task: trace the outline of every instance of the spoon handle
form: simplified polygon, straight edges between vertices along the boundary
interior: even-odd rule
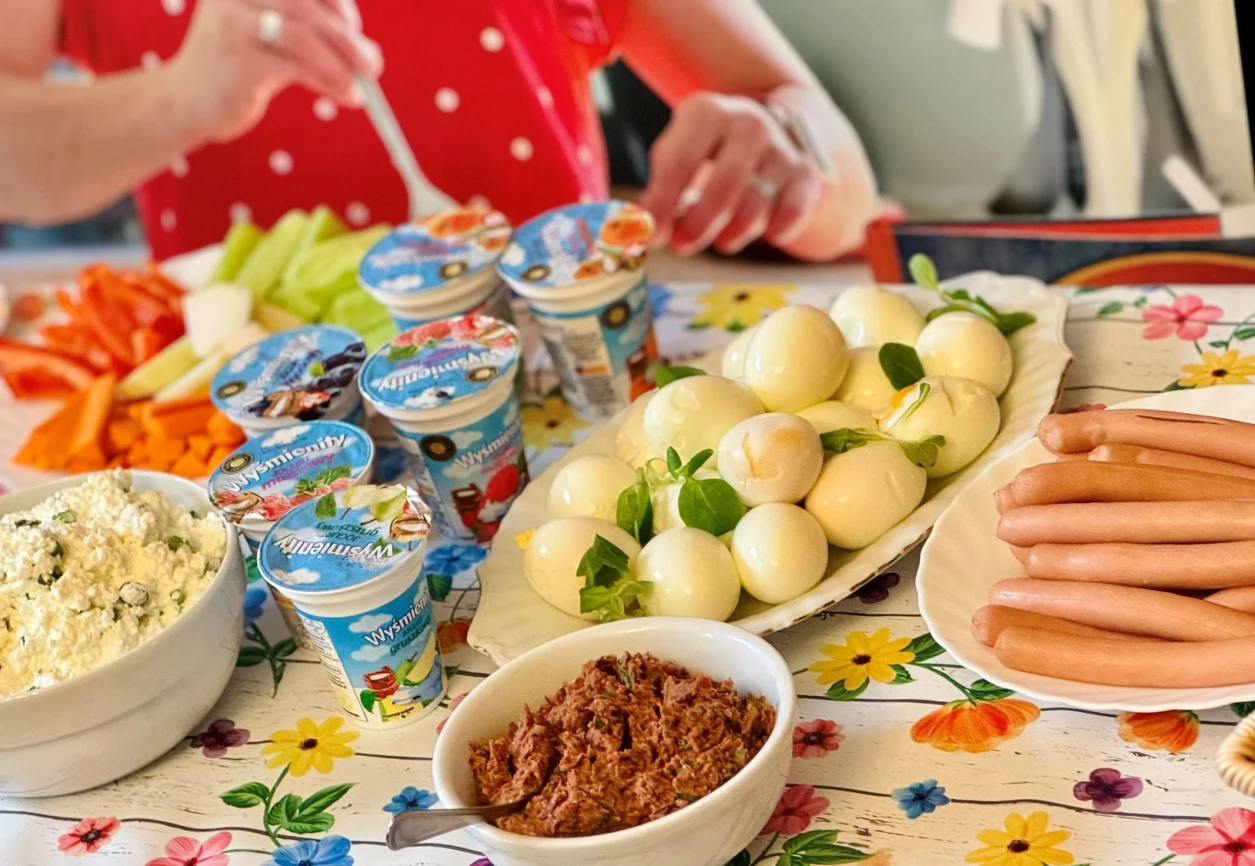
[[[502,806],[447,809],[417,810],[406,811],[395,815],[390,823],[386,841],[390,850],[400,850],[420,843],[434,837],[480,822],[491,820],[517,810],[517,804],[506,804]]]

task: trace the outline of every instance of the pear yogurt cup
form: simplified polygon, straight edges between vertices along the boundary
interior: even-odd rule
[[[366,728],[393,729],[420,719],[438,704],[446,689],[446,674],[436,635],[436,624],[423,564],[429,541],[432,512],[413,490],[400,485],[361,485],[332,492],[290,511],[278,521],[263,541],[258,558],[262,578],[293,601],[345,712]]]

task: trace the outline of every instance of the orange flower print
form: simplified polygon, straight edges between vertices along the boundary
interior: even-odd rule
[[[58,839],[58,850],[76,856],[98,852],[120,828],[120,821],[115,817],[89,817],[80,821]]]
[[[1121,739],[1150,751],[1184,752],[1195,744],[1199,735],[1199,718],[1194,712],[1171,710],[1149,713],[1123,712],[1118,717],[1118,733]]]
[[[993,750],[1006,740],[1019,736],[1028,725],[1040,717],[1040,709],[1032,703],[1019,699],[1001,698],[993,701],[977,701],[963,700],[951,702],[923,717],[913,725],[910,734],[914,742],[927,744],[940,751],[978,753]]]

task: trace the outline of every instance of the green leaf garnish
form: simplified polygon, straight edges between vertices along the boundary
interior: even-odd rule
[[[601,621],[605,622],[624,618],[630,615],[628,608],[634,600],[647,594],[651,588],[651,584],[631,579],[628,555],[599,534],[582,558],[577,568],[577,575],[585,578],[585,586],[580,591],[580,613],[600,612]]]
[[[697,471],[712,457],[714,453],[712,449],[704,449],[696,454],[679,470],[677,474],[679,478],[692,478]]]
[[[939,284],[937,272],[934,262],[926,254],[916,253],[908,260],[908,269],[914,282],[921,287],[934,291],[939,291]]]
[[[54,515],[54,520],[65,523],[73,523],[77,520],[74,511],[68,509],[60,512]]]
[[[616,506],[616,522],[619,527],[630,534],[643,546],[652,536],[653,511],[649,485],[643,469],[638,469],[636,481],[620,493]]]
[[[886,376],[895,389],[900,390],[916,383],[925,375],[919,356],[913,347],[903,344],[890,342],[884,344],[879,348],[878,357],[880,365]]]
[[[706,375],[705,371],[697,368],[685,366],[665,366],[658,368],[655,372],[655,382],[658,388],[662,388],[675,381],[689,377]]]
[[[942,315],[953,312],[969,312],[986,319],[996,326],[1003,335],[1008,337],[1016,331],[1037,321],[1033,314],[1026,312],[1000,313],[982,298],[972,296],[964,289],[947,290],[940,287],[935,265],[929,257],[917,252],[909,259],[908,268],[915,283],[921,287],[938,293],[944,302],[943,306],[930,311],[924,318],[928,323]]]
[[[916,465],[925,469],[931,468],[936,462],[940,448],[945,444],[944,436],[936,435],[913,441],[903,440],[884,434],[864,429],[842,428],[821,434],[821,442],[825,451],[841,454],[872,442],[883,441],[898,445],[909,460]]]
[[[686,526],[703,530],[718,537],[734,529],[744,513],[744,506],[736,492],[727,482],[720,478],[700,479],[689,478],[685,480],[679,494],[678,505],[679,514]]]
[[[918,389],[918,396],[914,402],[906,409],[896,423],[904,421],[917,411],[924,403],[931,391],[932,386],[928,383],[921,383]]]
[[[176,552],[189,544],[185,539],[175,535],[171,535],[165,539],[165,543],[169,550]]]
[[[41,521],[37,519],[20,519],[15,521],[14,526],[18,528],[25,527],[35,527],[40,525]]]
[[[668,447],[666,454],[666,460],[668,471],[674,475],[679,472],[683,465],[683,463],[678,452],[672,447]]]

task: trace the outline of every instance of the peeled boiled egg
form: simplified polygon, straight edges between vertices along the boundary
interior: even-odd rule
[[[982,384],[997,397],[1005,391],[1013,371],[1013,360],[1010,345],[999,329],[986,319],[971,313],[958,312],[941,315],[927,324],[920,334],[915,346],[926,376],[952,376],[963,377]]]
[[[841,294],[831,307],[830,315],[841,331],[849,348],[874,347],[891,342],[913,345],[925,325],[923,317],[906,296],[872,285],[855,287]]]
[[[634,468],[642,468],[651,458],[663,456],[655,453],[650,447],[644,431],[644,417],[647,406],[655,392],[649,392],[642,395],[632,402],[623,417],[615,438],[615,452],[618,458]]]
[[[945,445],[940,448],[937,463],[926,472],[929,478],[937,478],[952,474],[967,466],[985,450],[996,436],[1000,425],[1000,409],[997,400],[987,387],[969,379],[949,376],[929,376],[896,395],[891,413],[881,421],[881,430],[901,440],[915,440],[934,435],[945,436]]]
[[[635,472],[629,465],[615,456],[591,454],[576,458],[561,468],[553,478],[548,499],[549,513],[556,517],[589,516],[614,522],[619,494],[635,481]]]
[[[739,379],[743,376],[745,361],[745,353],[752,337],[756,332],[759,326],[755,325],[741,332],[724,350],[721,361],[721,371],[723,376],[733,379]]]
[[[675,616],[696,617],[724,621],[732,615],[739,599],[741,584],[730,552],[718,539],[704,531],[687,527],[669,529],[651,539],[636,558],[634,573],[637,580],[652,583],[651,590],[640,599],[646,613],[655,616]]]
[[[817,309],[802,305],[792,305],[775,312],[758,326],[745,351],[743,381],[758,397],[769,412],[792,412],[830,398],[844,377],[848,363],[845,342],[834,322]]]
[[[659,455],[665,455],[668,448],[675,448],[684,462],[705,449],[716,449],[725,432],[740,421],[763,412],[762,402],[743,384],[720,376],[694,376],[675,381],[658,390],[650,400],[644,414],[643,427],[648,446]],[[713,457],[707,465],[713,468],[717,458]]]
[[[799,596],[817,584],[826,572],[829,550],[824,531],[816,519],[804,509],[790,503],[769,503],[752,509],[742,518],[733,531],[731,553],[743,588],[758,600],[771,604],[777,604]]]
[[[834,430],[848,428],[877,430],[876,421],[872,413],[866,408],[852,404],[833,400],[828,400],[797,411],[795,414],[809,422],[819,435]]]
[[[896,392],[880,364],[878,346],[868,346],[855,349],[849,352],[849,369],[834,396],[836,400],[863,408],[874,414],[882,411],[888,407]]]
[[[749,418],[732,427],[721,439],[718,450],[718,473],[737,493],[743,503],[752,508],[770,502],[796,502],[804,497],[818,476],[823,460],[823,452],[818,435],[810,423],[796,415],[785,413],[769,413]]]
[[[907,458],[900,446],[893,442],[876,441],[828,458],[805,502],[805,509],[819,522],[829,543],[845,549],[859,549],[867,546],[913,511],[923,499],[927,482],[926,472]]]
[[[580,594],[586,580],[577,574],[578,565],[598,534],[628,555],[630,567],[642,549],[633,537],[613,523],[595,517],[561,517],[545,523],[534,532],[524,552],[523,563],[524,575],[534,590],[548,603],[567,614],[595,621],[600,617],[596,613],[580,614]]]

